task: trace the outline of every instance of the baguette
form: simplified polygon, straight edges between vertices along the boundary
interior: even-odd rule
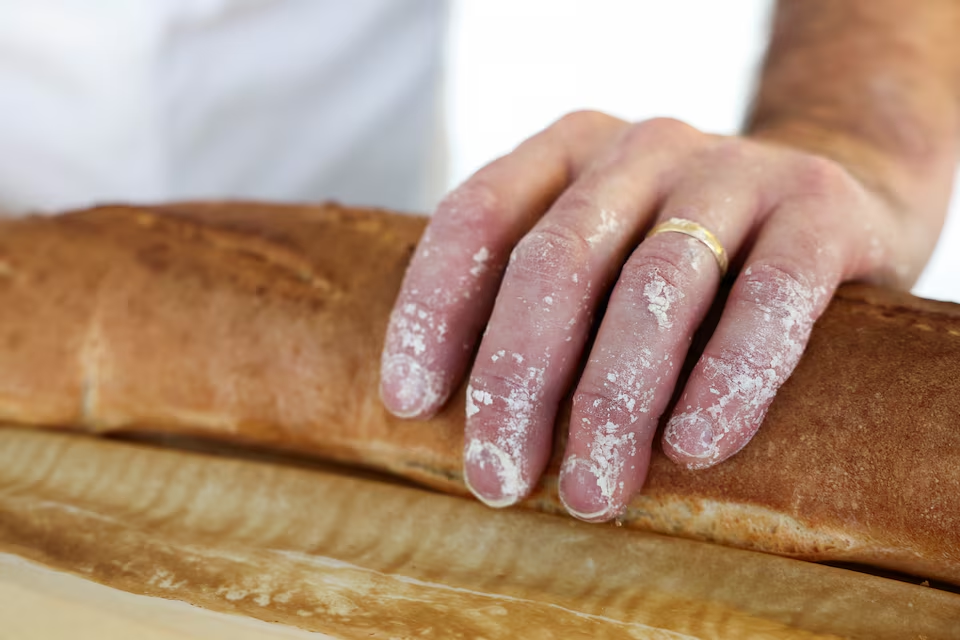
[[[295,452],[385,471],[449,492],[466,494],[461,475],[464,409],[462,392],[434,419],[416,423],[391,417],[378,400],[378,362],[387,321],[405,266],[426,223],[424,218],[340,207],[216,203],[147,207],[105,207],[48,218],[29,218],[0,222],[0,420],[22,425],[116,433],[174,433]],[[647,485],[620,520],[625,526],[810,560],[863,563],[960,584],[960,306],[862,286],[844,287],[816,326],[801,365],[779,393],[758,435],[739,455],[711,470],[680,469],[655,450]],[[556,455],[547,475],[524,506],[559,514]]]
[[[160,599],[174,599],[245,622],[267,621],[327,634],[324,638],[648,639],[677,640],[853,638],[867,640],[956,639],[960,595],[831,567],[613,527],[601,527],[522,510],[494,512],[475,502],[311,469],[32,430],[0,429],[0,588],[32,584],[17,566],[44,567],[49,578],[40,588],[45,594],[71,576],[83,579],[73,590],[87,602],[97,583],[146,598],[140,604],[128,597],[94,606],[154,621],[150,628],[170,624],[170,607],[157,610]],[[43,627],[41,622],[0,600],[4,630]],[[209,616],[184,622],[186,630],[197,631]],[[234,631],[205,637],[238,637]]]

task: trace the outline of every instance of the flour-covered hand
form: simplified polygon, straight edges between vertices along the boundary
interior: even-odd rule
[[[815,322],[841,282],[855,278],[909,288],[930,255],[945,216],[960,140],[959,3],[893,0],[779,0],[772,35],[744,138],[709,135],[675,120],[660,119],[631,124],[597,112],[572,113],[475,174],[442,202],[413,257],[389,325],[382,365],[381,396],[389,409],[400,416],[427,417],[436,412],[467,377],[464,477],[475,494],[491,506],[512,505],[530,493],[548,462],[561,400],[572,391],[573,402],[559,491],[570,513],[594,522],[614,518],[644,483],[658,422],[672,398],[694,334],[718,297],[724,255],[730,258],[732,287],[721,317],[679,396],[662,438],[667,456],[691,468],[707,468],[736,454],[756,433],[777,391],[798,364]]]
[[[474,494],[492,506],[509,506],[529,494],[549,459],[558,409],[564,396],[574,387],[572,415],[561,477],[561,495],[570,512],[585,520],[612,519],[644,482],[658,421],[669,402],[693,336],[716,297],[721,281],[720,263],[705,242],[679,232],[644,234],[660,222],[681,218],[707,228],[741,266],[720,321],[685,387],[664,434],[664,449],[673,460],[693,468],[709,467],[737,453],[757,430],[777,390],[797,365],[813,326],[840,282],[855,278],[894,279],[916,273],[925,257],[886,201],[865,188],[838,163],[813,154],[745,138],[708,135],[677,121],[661,119],[632,124],[598,113],[572,113],[475,175],[442,202],[412,261],[390,323],[383,360],[382,394],[387,406],[400,415],[425,418],[438,410],[460,383],[479,339],[479,348],[467,386],[465,477]]]

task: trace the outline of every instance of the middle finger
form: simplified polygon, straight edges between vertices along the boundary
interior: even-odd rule
[[[476,496],[491,506],[509,506],[527,495],[543,471],[551,449],[551,437],[558,405],[572,379],[588,336],[590,316],[664,194],[681,157],[703,141],[702,135],[676,121],[649,121],[629,128],[613,150],[579,178],[514,250],[467,388],[467,414],[464,460],[465,481]]]

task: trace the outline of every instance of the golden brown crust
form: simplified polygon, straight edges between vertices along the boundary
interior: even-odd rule
[[[110,431],[175,432],[301,452],[396,473],[445,490],[464,493],[460,475],[463,416],[462,393],[431,422],[408,422],[389,417],[376,397],[379,353],[387,318],[408,258],[425,224],[421,218],[334,206],[300,207],[228,203],[146,208],[108,207],[47,219],[24,219],[0,224],[0,285],[0,418],[16,423]],[[623,519],[630,526],[808,559],[865,562],[960,584],[960,386],[955,371],[960,358],[960,307],[859,286],[844,288],[815,328],[807,354],[775,401],[760,433],[742,453],[712,470],[692,472],[677,467],[656,451],[648,484]],[[526,506],[559,512],[554,470]]]
[[[728,462],[706,472],[688,472],[657,455],[643,496],[633,503],[627,517],[642,527],[770,551],[817,560],[842,558],[960,582],[960,428],[960,387],[954,373],[960,358],[960,314],[956,305],[933,303],[864,288],[845,289],[817,325],[802,364],[780,392],[760,432],[749,447]]]

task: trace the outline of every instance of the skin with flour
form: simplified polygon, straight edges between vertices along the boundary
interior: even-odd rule
[[[573,408],[560,485],[561,495],[571,514],[592,522],[614,518],[644,483],[658,421],[667,408],[693,336],[717,295],[722,278],[713,255],[700,241],[675,232],[643,237],[653,225],[675,217],[695,221],[713,232],[739,268],[718,325],[687,382],[663,436],[663,449],[675,462],[698,469],[720,463],[744,447],[757,430],[776,393],[800,360],[812,327],[841,281],[866,279],[907,289],[922,269],[942,225],[957,157],[960,4],[943,0],[781,0],[754,108],[743,136],[717,137],[669,119],[629,123],[595,112],[572,113],[475,174],[442,202],[409,268],[391,320],[383,357],[381,396],[395,414],[415,418],[433,415],[468,376],[465,476],[476,496],[495,507],[513,504],[531,492],[548,460],[559,403],[573,388]],[[592,326],[598,331],[589,353],[585,353]],[[602,318],[596,317],[600,304],[609,296]]]

